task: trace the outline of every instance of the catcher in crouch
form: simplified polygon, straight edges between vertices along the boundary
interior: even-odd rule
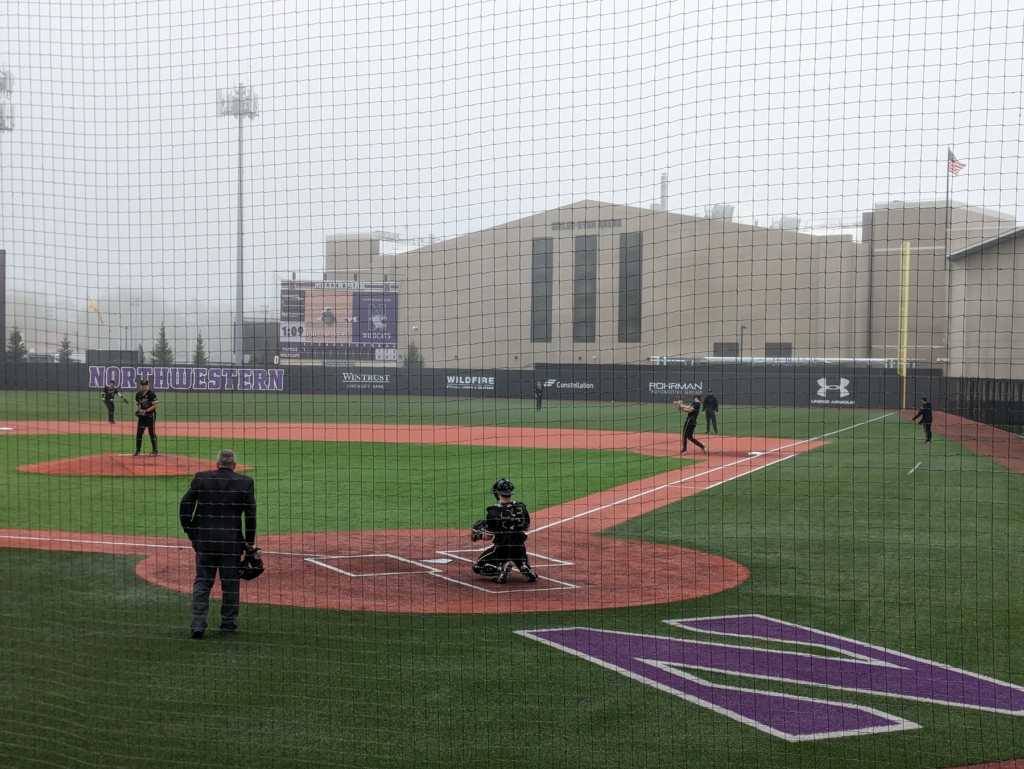
[[[491,490],[498,504],[488,506],[486,518],[477,521],[471,528],[471,541],[476,542],[482,540],[494,542],[481,555],[472,567],[475,573],[493,577],[493,582],[500,584],[505,583],[514,565],[530,583],[535,582],[538,576],[530,569],[525,543],[531,523],[530,516],[524,503],[511,501],[515,486],[505,478],[494,483]]]

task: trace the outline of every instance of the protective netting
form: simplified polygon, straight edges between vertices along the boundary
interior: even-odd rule
[[[0,765],[14,767],[262,766],[437,767],[507,764],[542,767],[947,767],[1024,765],[1021,563],[1024,444],[1024,250],[1017,235],[1024,9],[1009,3],[901,2],[842,7],[800,2],[344,3],[10,2],[0,7],[0,335],[4,338],[0,423]]]

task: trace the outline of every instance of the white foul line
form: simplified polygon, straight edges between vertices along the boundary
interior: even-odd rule
[[[679,484],[686,483],[698,478],[750,461],[756,457],[745,457],[745,458],[675,481],[658,486],[653,488],[561,520],[555,521],[544,526],[532,529],[534,533],[606,509]],[[782,451],[807,443],[816,441],[891,416],[894,412],[889,412],[878,417],[813,438],[802,440],[763,452],[759,456]],[[734,480],[798,455],[794,454],[773,461],[732,477],[726,480]]]

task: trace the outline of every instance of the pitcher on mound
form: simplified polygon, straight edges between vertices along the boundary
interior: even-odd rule
[[[511,501],[515,485],[503,478],[493,484],[491,491],[498,503],[488,507],[486,518],[477,521],[471,529],[471,541],[476,542],[482,540],[494,542],[480,556],[472,568],[474,573],[493,577],[493,582],[501,584],[506,582],[514,565],[529,582],[536,582],[537,576],[530,567],[525,545],[531,523],[530,516],[525,503]]]

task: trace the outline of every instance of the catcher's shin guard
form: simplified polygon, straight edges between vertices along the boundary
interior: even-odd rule
[[[516,563],[519,570],[529,583],[536,582],[538,578],[531,568],[528,562],[524,559]]]
[[[497,575],[493,579],[493,583],[502,584],[506,582],[510,573],[513,568],[513,564],[511,561],[507,561],[499,567]]]
[[[477,563],[472,566],[472,572],[486,576],[493,576],[497,574],[500,568],[494,563],[485,563],[483,564]]]

